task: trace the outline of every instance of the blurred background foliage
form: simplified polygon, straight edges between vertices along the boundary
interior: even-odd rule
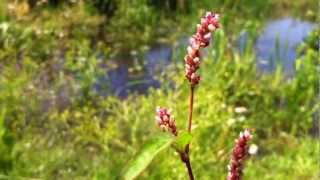
[[[270,0],[260,1],[238,0],[205,0],[199,1],[183,0],[32,0],[0,0],[0,179],[117,179],[130,158],[137,153],[144,142],[153,134],[159,131],[154,122],[154,111],[158,105],[172,108],[179,127],[184,128],[186,124],[188,87],[183,75],[183,60],[185,45],[173,52],[173,63],[167,66],[165,73],[157,76],[162,86],[157,89],[150,88],[147,94],[132,93],[125,99],[111,95],[108,81],[104,85],[108,95],[103,95],[94,87],[112,64],[110,59],[144,53],[157,43],[176,44],[179,38],[191,36],[201,14],[210,9],[221,14],[222,29],[215,34],[213,46],[209,49],[201,67],[202,82],[196,92],[194,138],[192,142],[192,162],[197,179],[225,179],[230,152],[233,142],[239,131],[246,127],[254,128],[255,134],[254,142],[259,148],[258,154],[249,159],[244,179],[315,179],[319,177],[318,163],[319,141],[315,139],[317,111],[320,103],[316,100],[319,92],[319,30],[312,33],[298,49],[299,54],[295,65],[296,75],[290,79],[286,78],[280,66],[271,74],[262,74],[256,71],[254,43],[262,27],[268,20],[285,16],[292,16],[313,22],[317,21],[317,0]],[[140,179],[186,179],[186,172],[177,155],[170,150],[154,161],[148,169],[141,175]],[[250,34],[244,53],[240,53],[234,46],[240,34],[244,29]],[[133,68],[146,62],[139,55],[138,62]],[[238,108],[246,110],[239,112]]]

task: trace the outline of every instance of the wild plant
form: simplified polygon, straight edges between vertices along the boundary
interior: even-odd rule
[[[197,72],[199,70],[201,62],[201,49],[209,46],[211,39],[213,33],[221,26],[219,22],[219,15],[212,12],[207,12],[204,17],[201,18],[200,24],[197,24],[196,33],[191,37],[187,49],[187,53],[184,58],[185,64],[185,76],[189,83],[190,88],[189,95],[188,121],[187,130],[181,130],[176,126],[176,122],[171,110],[164,107],[158,107],[156,110],[156,117],[155,115],[156,122],[159,127],[164,133],[157,137],[152,139],[144,148],[136,158],[129,165],[125,170],[123,178],[127,180],[136,178],[148,165],[157,154],[163,150],[172,147],[178,153],[188,172],[189,179],[194,180],[194,173],[191,165],[190,154],[192,134],[191,133],[192,129],[193,109],[195,89],[199,85],[201,77]],[[229,172],[227,176],[227,180],[238,180],[242,178],[243,163],[248,154],[248,143],[252,137],[250,130],[246,129],[242,134],[241,132],[239,138],[235,140],[235,145],[231,157],[230,164],[228,167]]]

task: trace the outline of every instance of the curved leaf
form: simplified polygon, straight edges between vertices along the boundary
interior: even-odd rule
[[[134,160],[130,162],[125,171],[124,175],[124,179],[127,180],[131,180],[135,178],[151,163],[153,159],[158,153],[167,148],[171,145],[174,140],[174,137],[168,134],[164,133],[162,133],[162,134],[154,138],[153,138],[146,144],[144,146],[140,153],[136,156]]]

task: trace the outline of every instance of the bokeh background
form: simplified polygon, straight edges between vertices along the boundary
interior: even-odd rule
[[[200,72],[202,80],[195,93],[194,120],[196,128],[193,132],[191,158],[196,179],[225,179],[232,145],[239,132],[245,128],[254,128],[254,145],[259,150],[252,154],[246,164],[244,179],[310,180],[319,178],[319,81],[319,4],[317,0],[141,0],[0,0],[0,179],[118,179],[129,160],[133,158],[149,138],[160,131],[154,120],[156,106],[164,106],[173,109],[179,129],[186,128],[188,101],[188,84],[184,76],[184,58],[189,37],[193,34],[201,16],[208,10],[221,14],[222,28],[215,33],[210,47],[205,50]],[[172,150],[167,150],[154,160],[138,179],[187,179],[187,173],[177,154]]]

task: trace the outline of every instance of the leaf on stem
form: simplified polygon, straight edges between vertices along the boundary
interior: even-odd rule
[[[152,161],[155,156],[162,151],[166,149],[174,142],[174,138],[173,136],[166,133],[161,133],[160,135],[156,137],[151,139],[147,144],[145,144],[141,151],[128,165],[124,172],[124,179],[127,180],[131,180],[137,177]]]
[[[192,136],[189,132],[185,131],[180,131],[178,136],[176,138],[173,144],[173,146],[179,150],[180,151],[184,151],[185,148],[187,144],[189,144],[192,138]]]

